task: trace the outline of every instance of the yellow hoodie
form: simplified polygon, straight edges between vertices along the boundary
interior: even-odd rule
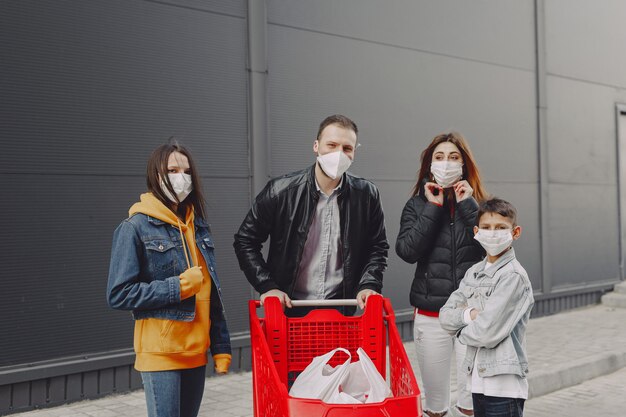
[[[207,353],[209,346],[211,278],[208,268],[195,243],[194,212],[189,209],[184,223],[166,206],[150,193],[141,194],[140,202],[134,204],[129,211],[129,215],[140,213],[145,214],[177,227],[181,235],[189,268],[195,266],[201,266],[203,278],[200,289],[196,294],[196,308],[194,320],[190,322],[150,318],[135,321],[134,346],[136,354],[135,368],[139,371],[157,371],[194,368],[207,364]],[[231,360],[231,354],[218,354],[213,356],[217,373],[227,373]],[[191,283],[181,276],[181,301],[194,295]]]

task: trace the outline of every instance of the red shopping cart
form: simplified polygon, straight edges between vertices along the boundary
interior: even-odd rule
[[[363,315],[355,317],[345,316],[333,309],[314,310],[303,318],[289,318],[284,315],[279,300],[273,297],[267,298],[264,303],[265,317],[261,319],[257,314],[260,303],[251,299],[249,303],[252,355],[254,417],[422,417],[419,388],[395,324],[395,316],[389,300],[376,295],[369,297]],[[394,396],[379,403],[365,404],[326,404],[319,400],[290,397],[287,388],[312,359],[338,347],[346,348],[355,358],[358,347],[363,348],[382,375],[386,376],[387,364],[390,370],[390,386]],[[321,303],[315,300],[314,305],[355,305],[355,300],[322,300]],[[334,366],[345,361],[347,357],[338,352],[330,363]],[[310,301],[293,302],[296,306],[310,306]],[[388,361],[386,349],[387,339],[389,348]]]

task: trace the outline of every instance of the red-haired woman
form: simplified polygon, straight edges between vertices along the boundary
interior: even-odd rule
[[[473,415],[472,394],[467,391],[465,374],[459,369],[465,355],[465,348],[439,326],[438,313],[452,292],[456,290],[467,269],[483,258],[484,252],[479,243],[473,239],[478,203],[486,198],[477,166],[467,143],[461,134],[454,132],[436,136],[421,155],[421,165],[413,194],[404,207],[399,234],[396,243],[396,252],[406,262],[417,265],[410,292],[410,300],[416,311],[414,326],[414,334],[425,399],[425,416],[436,417],[455,415]],[[450,398],[450,375],[452,356],[455,352],[457,367],[457,400],[453,413],[448,413]]]

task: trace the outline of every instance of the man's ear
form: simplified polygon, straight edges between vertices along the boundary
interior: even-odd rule
[[[512,233],[514,241],[515,240],[516,240],[521,236],[522,230],[521,225],[520,227],[519,225],[514,227]]]
[[[475,236],[478,232],[479,228],[476,226],[475,227],[474,225],[473,230]]]
[[[315,139],[313,147],[313,150],[317,155],[319,147],[319,142],[320,141],[316,140]]]

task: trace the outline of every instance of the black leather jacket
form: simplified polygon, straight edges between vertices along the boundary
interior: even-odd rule
[[[292,296],[300,262],[308,232],[319,197],[315,182],[315,164],[309,168],[270,180],[257,197],[235,236],[234,248],[241,268],[251,285],[261,294],[273,289],[279,289]],[[361,289],[370,289],[380,292],[382,288],[383,273],[387,265],[388,246],[384,222],[384,217],[378,190],[373,183],[345,172],[338,196],[341,231],[341,247],[344,273],[343,294],[339,293],[337,298],[354,298]],[[262,257],[261,248],[269,235],[270,241],[267,261]]]
[[[454,214],[452,218],[449,203],[446,198],[443,208],[428,202],[424,196],[423,184],[420,193],[408,200],[402,213],[399,235],[396,241],[396,253],[406,262],[417,265],[410,291],[410,302],[413,307],[437,313],[452,293],[457,289],[467,270],[484,257],[484,251],[480,245],[473,237],[473,228],[476,224],[478,205],[474,198],[469,198],[458,203],[454,202]]]

